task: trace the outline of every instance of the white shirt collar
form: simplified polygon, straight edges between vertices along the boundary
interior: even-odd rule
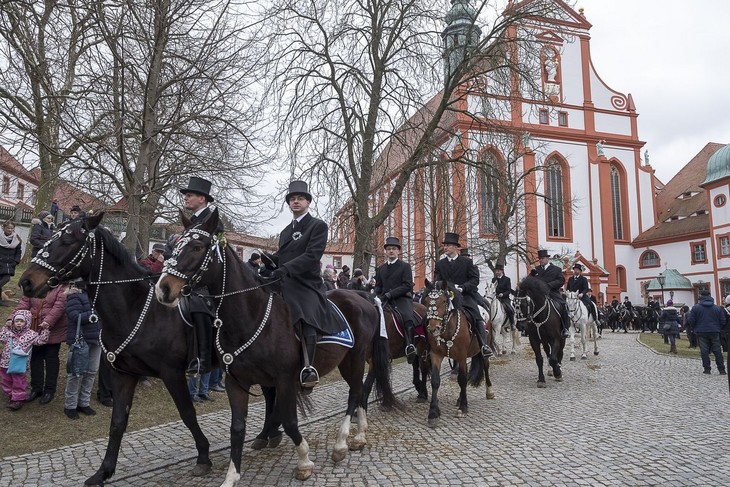
[[[297,222],[297,223],[301,222],[301,221],[308,213],[308,211],[304,213],[304,214],[297,218],[296,218],[292,220]]]
[[[391,261],[392,260],[389,260],[386,262],[390,265],[391,264],[395,264],[393,263],[397,262],[398,259],[397,258]]]
[[[200,214],[208,208],[207,204],[206,206],[204,206],[194,213],[194,214],[196,217],[200,216]]]

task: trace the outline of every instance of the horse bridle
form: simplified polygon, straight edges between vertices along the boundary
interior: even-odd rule
[[[546,297],[543,305],[539,309],[535,310],[535,305],[533,300],[529,296],[515,297],[516,305],[516,315],[519,315],[518,321],[528,321],[534,324],[538,329],[547,322],[550,316],[550,312],[551,308],[550,303],[550,299]],[[540,314],[547,309],[546,318],[542,322],[535,321],[536,317],[540,315]],[[526,308],[526,313],[522,314],[522,307],[521,303],[524,301]]]
[[[69,282],[72,278],[73,271],[79,268],[90,251],[92,259],[96,254],[96,240],[94,231],[88,231],[82,226],[80,229],[82,233],[88,233],[84,242],[72,259],[58,269],[46,260],[50,255],[48,248],[52,243],[61,238],[64,232],[71,234],[71,221],[58,229],[31,260],[31,262],[47,269],[54,273],[45,283],[51,288],[55,288],[65,282]]]
[[[450,358],[450,350],[454,344],[453,340],[459,333],[461,325],[461,314],[453,306],[451,298],[444,290],[433,289],[428,293],[429,303],[425,319],[429,321],[433,320],[441,323],[432,330],[428,330],[430,327],[426,326],[428,331],[434,336],[436,343],[440,346],[441,342],[445,342],[447,349],[447,358]],[[450,339],[444,339],[441,335],[454,313],[456,313],[457,320],[456,325],[456,329]],[[442,294],[446,295],[449,305],[443,316],[439,316],[436,301]]]
[[[221,261],[223,261],[220,251],[220,240],[218,236],[198,228],[200,223],[185,230],[180,238],[176,243],[172,251],[171,257],[165,260],[163,266],[163,272],[179,278],[187,282],[181,291],[182,296],[189,296],[195,286],[199,283],[202,278],[203,274],[207,271],[214,254],[217,252]],[[177,259],[184,247],[194,240],[199,240],[202,236],[207,237],[211,243],[202,263],[190,277],[177,269]]]

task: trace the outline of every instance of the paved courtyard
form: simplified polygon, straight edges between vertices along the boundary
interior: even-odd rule
[[[287,437],[278,448],[255,451],[245,445],[241,486],[309,485],[314,486],[478,486],[545,485],[726,486],[730,477],[727,441],[730,431],[730,401],[727,378],[719,375],[703,376],[700,361],[657,354],[638,343],[635,334],[606,333],[600,343],[600,356],[577,362],[564,361],[564,382],[558,383],[549,378],[546,389],[536,389],[536,367],[525,338],[518,354],[494,359],[490,368],[496,398],[487,402],[484,388],[469,390],[470,415],[460,419],[453,417],[458,389],[455,383],[443,380],[440,393],[442,417],[439,427],[433,430],[425,424],[429,405],[416,403],[410,384],[410,367],[403,363],[394,368],[394,385],[408,408],[403,412],[383,412],[373,405],[369,415],[368,446],[361,452],[350,452],[345,460],[336,465],[329,459],[343,408],[344,384],[330,384],[317,388],[312,396],[316,409],[310,417],[301,421],[301,431],[310,444],[310,458],[316,463],[313,477],[305,483],[292,479],[296,456],[291,442]],[[115,476],[107,484],[113,486],[219,486],[228,467],[229,413],[214,413],[201,416],[201,422],[212,444],[213,473],[201,479],[188,476],[196,455],[191,436],[180,421],[126,435]],[[78,486],[100,466],[106,444],[105,438],[50,451],[0,459],[0,486]],[[249,414],[247,442],[260,430],[263,406],[255,404]]]

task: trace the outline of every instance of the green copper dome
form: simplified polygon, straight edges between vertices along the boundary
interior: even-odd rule
[[[663,288],[664,290],[693,289],[691,281],[682,275],[675,269],[665,269],[662,274],[666,277]],[[654,291],[658,291],[662,289],[655,277],[646,287],[647,290]]]
[[[707,184],[726,177],[730,177],[730,143],[716,151],[709,159],[707,165],[706,179],[702,184]]]

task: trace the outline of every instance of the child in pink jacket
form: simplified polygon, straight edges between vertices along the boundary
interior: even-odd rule
[[[9,398],[8,408],[12,410],[20,409],[27,396],[27,388],[26,373],[8,374],[8,368],[10,360],[11,348],[19,348],[29,356],[33,345],[44,345],[48,340],[50,334],[47,322],[42,324],[40,334],[30,329],[32,317],[31,311],[21,310],[14,313],[12,321],[0,330],[0,342],[5,344],[0,355],[0,375],[2,379],[2,389]]]

